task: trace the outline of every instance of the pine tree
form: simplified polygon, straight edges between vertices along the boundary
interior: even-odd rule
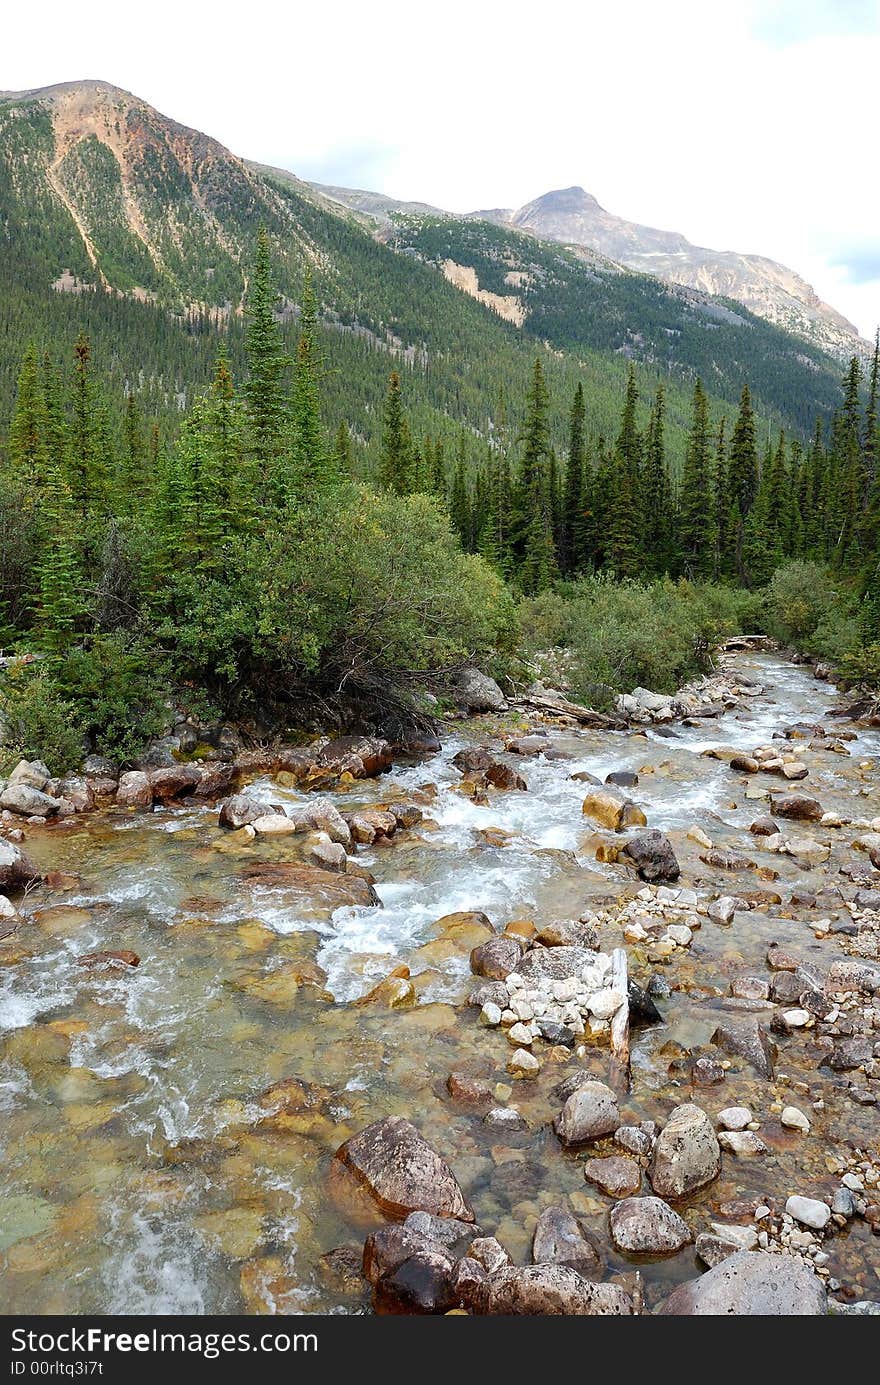
[[[742,391],[738,415],[732,434],[728,457],[727,491],[730,498],[729,535],[733,548],[733,566],[743,582],[746,577],[743,564],[742,551],[744,524],[756,497],[758,488],[758,460],[754,418],[749,387],[745,384]]]
[[[292,410],[293,462],[297,495],[307,499],[336,479],[333,458],[327,454],[321,419],[320,400],[320,381],[323,365],[316,343],[317,307],[311,274],[308,270],[304,280],[300,319],[300,332],[295,363]]]
[[[562,532],[560,548],[560,569],[566,575],[574,575],[583,564],[583,554],[579,552],[579,541],[582,536],[583,504],[585,481],[585,407],[583,387],[580,381],[576,388],[569,419],[569,444],[562,507]]]
[[[403,409],[400,377],[398,371],[392,371],[389,377],[383,415],[382,450],[378,478],[380,487],[400,495],[411,493],[411,437]]]
[[[699,378],[694,388],[692,421],[682,479],[678,528],[684,573],[691,578],[707,578],[714,575],[716,548],[716,501],[712,471],[712,451],[707,397]]]
[[[347,424],[342,420],[338,426],[335,437],[333,453],[333,468],[337,477],[345,478],[353,475],[354,461],[354,454],[351,434]]]
[[[275,316],[277,296],[272,277],[269,240],[266,230],[262,228],[258,235],[255,258],[247,299],[247,326],[245,343],[248,374],[243,388],[248,414],[251,452],[265,479],[266,498],[278,507],[285,505],[293,490],[289,453],[290,413],[286,384],[288,373],[293,363],[284,350],[282,335]]]
[[[642,492],[644,511],[644,545],[647,561],[657,575],[668,572],[672,561],[672,500],[665,455],[665,393],[661,383],[657,388],[651,412],[647,434],[645,441]]]
[[[76,342],[74,350],[75,365],[71,393],[67,478],[67,482],[73,504],[82,524],[84,536],[92,532],[104,511],[107,497],[108,461],[106,419],[98,399],[91,372],[91,349],[88,337],[82,332]]]
[[[48,425],[45,396],[37,351],[35,345],[30,345],[25,352],[17,381],[15,402],[8,434],[8,454],[12,481],[36,488],[44,481],[48,462]]]
[[[123,425],[123,443],[118,464],[115,487],[117,512],[121,514],[139,514],[147,492],[146,459],[146,446],[143,434],[143,421],[138,404],[133,392],[129,391],[126,397]]]
[[[70,642],[86,614],[83,569],[76,537],[78,522],[77,508],[61,468],[55,461],[50,461],[42,501],[47,540],[41,546],[38,571],[39,595],[37,625],[43,645],[52,653],[61,653]]]

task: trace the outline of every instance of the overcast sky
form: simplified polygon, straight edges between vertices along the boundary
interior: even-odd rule
[[[133,91],[170,116],[212,134],[240,155],[285,167],[314,180],[364,187],[458,211],[521,204],[552,188],[581,183],[613,213],[684,234],[699,244],[768,255],[799,271],[869,337],[880,320],[880,192],[877,112],[880,65],[880,0],[545,0],[539,4],[513,0],[333,0],[243,5],[222,0],[152,0],[138,6],[95,0],[77,11],[59,0],[42,0],[4,12],[0,89],[24,89],[85,77],[100,77]]]

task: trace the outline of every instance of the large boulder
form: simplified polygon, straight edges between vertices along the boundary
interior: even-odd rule
[[[632,1300],[618,1284],[591,1282],[566,1264],[538,1264],[530,1266],[504,1266],[473,1286],[471,1309],[477,1314],[500,1315],[631,1315],[634,1311]]]
[[[125,773],[120,776],[116,793],[116,801],[119,806],[136,809],[152,809],[154,799],[150,776],[146,771],[134,770]]]
[[[602,1263],[596,1246],[583,1230],[571,1212],[563,1204],[554,1204],[544,1209],[537,1221],[532,1244],[532,1259],[535,1264],[560,1264],[569,1266],[587,1279],[595,1280],[601,1277]]]
[[[0,808],[28,817],[32,816],[45,818],[58,813],[60,804],[58,800],[27,783],[16,783],[10,782],[0,796]]]
[[[803,1259],[785,1253],[777,1254],[761,1251],[741,1251],[728,1257],[697,1279],[682,1284],[660,1305],[658,1312],[664,1315],[767,1316],[824,1315],[827,1310],[826,1291],[819,1278]]]
[[[22,758],[11,772],[8,779],[8,785],[23,785],[42,791],[46,791],[51,777],[48,768],[43,762],[37,761],[28,762]]]
[[[586,1081],[576,1088],[568,1098],[554,1122],[554,1129],[564,1145],[580,1145],[613,1133],[621,1123],[616,1096],[608,1086],[598,1081]]]
[[[464,775],[471,778],[482,775],[496,763],[496,759],[486,747],[480,746],[469,746],[461,749],[452,757],[451,764]]]
[[[617,1203],[611,1210],[609,1220],[612,1239],[616,1248],[627,1253],[659,1255],[676,1253],[694,1239],[686,1222],[658,1196],[628,1197]]]
[[[642,810],[628,800],[604,788],[596,788],[585,797],[582,806],[582,813],[601,826],[616,831],[628,826],[646,826],[647,820]]]
[[[314,764],[338,774],[348,772],[355,778],[375,777],[391,768],[393,757],[390,744],[382,738],[349,735],[336,738],[323,747],[314,758]]]
[[[201,768],[193,764],[176,764],[151,771],[149,777],[154,799],[162,803],[194,792],[202,778]]]
[[[502,691],[495,681],[474,667],[467,667],[460,671],[453,686],[453,694],[458,705],[468,712],[503,711],[507,709],[507,702]]]
[[[668,837],[659,831],[651,829],[628,840],[621,853],[632,861],[640,877],[647,882],[674,881],[680,877],[680,866]]]
[[[585,968],[596,963],[596,953],[584,947],[569,945],[547,947],[536,947],[527,952],[516,969],[519,974],[529,980],[565,980],[572,977],[580,977]]]
[[[721,1163],[719,1143],[711,1122],[705,1112],[695,1105],[689,1103],[674,1108],[656,1141],[649,1176],[654,1192],[663,1197],[682,1197],[707,1184],[719,1175]]]
[[[25,854],[13,843],[0,837],[0,890],[5,891],[19,889],[40,878],[40,873]]]
[[[518,968],[522,955],[522,948],[519,942],[510,937],[494,937],[472,949],[470,956],[471,971],[475,974],[490,980],[502,980]]]
[[[424,1139],[416,1128],[402,1116],[381,1118],[344,1143],[336,1152],[335,1160],[353,1175],[386,1215],[403,1218],[417,1209],[439,1216],[474,1222],[474,1214],[449,1167]]]

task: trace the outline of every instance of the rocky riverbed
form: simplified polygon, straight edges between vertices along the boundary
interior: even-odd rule
[[[99,765],[85,782],[46,783],[38,767],[17,776],[0,827],[0,1277],[5,1312],[302,1312],[651,1313],[871,1311],[880,1285],[880,728],[839,715],[835,688],[773,655],[745,650],[726,660],[720,677],[675,702],[636,695],[624,729],[584,725],[545,698],[449,726],[439,753],[410,759],[363,751],[359,765],[326,747],[238,765],[166,763],[115,784]]]

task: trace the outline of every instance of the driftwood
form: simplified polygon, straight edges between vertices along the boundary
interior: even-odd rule
[[[531,707],[537,710],[571,718],[580,724],[594,729],[611,730],[626,730],[629,723],[622,717],[603,714],[570,701],[559,694],[534,694],[528,693],[509,699],[513,705]]]
[[[624,948],[616,948],[611,954],[611,986],[625,997],[611,1022],[612,1085],[626,1093],[630,1086],[630,1053],[627,955]]]

